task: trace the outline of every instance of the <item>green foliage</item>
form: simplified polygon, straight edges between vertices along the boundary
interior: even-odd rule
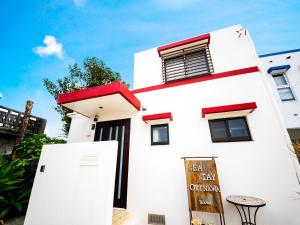
[[[33,175],[34,177],[35,172],[39,159],[43,145],[48,144],[59,144],[64,143],[67,141],[61,139],[53,138],[51,138],[44,134],[35,134],[30,137],[24,138],[20,144],[18,146],[18,156],[17,161],[18,161],[17,165],[22,168],[26,170],[27,175]]]
[[[86,58],[83,62],[83,69],[76,63],[73,65],[69,66],[69,75],[65,76],[61,79],[57,79],[55,83],[46,78],[44,81],[44,85],[50,94],[56,99],[60,94],[70,92],[87,88],[106,84],[110,83],[114,81],[121,81],[121,77],[119,73],[113,71],[101,60],[95,57]],[[58,105],[53,108],[61,115],[61,117],[63,124],[63,131],[65,135],[67,135],[70,127],[71,119],[66,115],[71,112],[71,111]]]
[[[27,187],[27,182],[24,178],[25,170],[17,167],[17,161],[7,162],[2,157],[0,167],[0,219],[14,214],[23,213],[26,208],[27,203],[29,198],[30,191]]]
[[[50,144],[65,143],[65,141],[60,139],[52,138],[48,137],[43,134],[37,134],[23,139],[18,147],[18,157],[15,161],[10,161],[4,156],[0,156],[0,219],[23,215],[26,211],[36,170],[43,145],[46,144]]]

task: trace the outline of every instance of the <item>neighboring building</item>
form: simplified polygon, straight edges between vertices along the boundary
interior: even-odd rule
[[[23,113],[0,105],[0,155],[3,154],[10,154],[12,150],[16,140],[18,130],[22,121]],[[40,133],[44,133],[45,128],[46,124],[46,120],[39,117],[33,116],[31,116],[27,127],[26,134],[26,135],[30,135]]]
[[[112,140],[119,140],[119,148],[115,186],[114,206],[127,209],[138,221],[139,225],[148,225],[148,214],[164,215],[166,225],[189,225],[188,204],[183,156],[218,156],[216,160],[220,181],[226,220],[226,224],[240,224],[240,218],[235,208],[225,200],[226,196],[233,194],[251,195],[264,199],[268,204],[258,212],[258,224],[272,225],[279,224],[300,225],[300,201],[296,191],[299,191],[299,167],[279,110],[274,98],[268,87],[268,82],[264,69],[260,68],[260,62],[248,31],[238,25],[134,54],[134,90],[128,90],[122,83],[118,82],[60,95],[57,103],[76,112],[71,114],[72,122],[67,142],[86,142]],[[214,216],[215,223],[220,224]]]
[[[263,67],[266,72],[269,81],[271,85],[273,91],[276,97],[276,100],[279,104],[285,123],[287,129],[291,139],[300,139],[300,49],[279,52],[261,55],[259,56]]]

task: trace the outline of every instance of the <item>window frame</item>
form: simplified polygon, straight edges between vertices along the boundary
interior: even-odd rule
[[[232,142],[249,141],[253,141],[251,133],[249,127],[248,122],[246,117],[229,117],[231,118],[214,119],[208,120],[210,132],[211,139],[213,143],[226,142]],[[246,126],[244,127],[246,128],[249,135],[250,136],[236,137],[231,137],[230,135],[230,131],[228,121],[230,120],[234,120],[237,119],[243,119],[244,121]],[[212,126],[211,122],[213,122],[214,121],[223,121],[225,125],[225,128],[227,136],[228,137],[224,138],[214,139],[212,131]]]
[[[165,124],[157,124],[151,125],[151,146],[156,145],[168,145],[170,144],[169,135],[169,124],[167,123],[163,123]],[[153,139],[153,128],[160,127],[164,127],[166,126],[167,128],[167,141],[165,142],[154,142]]]
[[[167,54],[162,55],[162,77],[163,83],[169,83],[192,78],[204,76],[207,76],[213,73],[214,71],[213,65],[209,48],[209,46],[205,44],[203,45],[199,45],[186,48],[181,50],[177,50],[173,52],[165,53]],[[199,71],[199,74],[191,75],[188,73],[194,70],[196,70],[197,66],[194,67],[196,68],[190,68],[189,64],[190,65],[196,65],[196,63],[191,63],[186,59],[189,55],[197,53],[198,52],[203,52],[204,58],[202,63],[201,61],[197,67],[201,67],[199,65],[205,65],[207,72],[203,73]],[[172,74],[168,76],[167,73],[167,66],[166,66],[169,60],[175,59],[177,58],[182,58],[183,74],[177,73],[179,74]],[[172,72],[174,68],[171,68],[171,72]],[[175,68],[181,68],[179,67],[181,66],[177,67]],[[174,78],[176,79],[171,79]]]
[[[285,102],[286,101],[292,101],[296,100],[295,97],[295,96],[289,82],[285,73],[284,71],[283,73],[279,73],[272,75],[273,80],[278,94],[281,101]],[[292,98],[286,99],[282,99],[279,92],[280,89],[289,89],[292,96]],[[275,77],[279,77],[277,76],[282,76],[284,79],[286,83],[286,85],[280,85],[278,86],[275,81]]]

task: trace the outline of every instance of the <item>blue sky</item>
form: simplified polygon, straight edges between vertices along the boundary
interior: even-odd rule
[[[60,117],[52,108],[56,103],[43,87],[42,80],[46,77],[53,81],[67,74],[69,64],[75,62],[81,63],[86,56],[95,56],[103,60],[114,70],[120,72],[125,81],[132,84],[133,62],[134,53],[140,51],[236,24],[241,24],[250,31],[259,54],[300,48],[300,0],[272,1],[245,1],[164,0],[141,1],[71,0],[33,0],[29,1],[11,0],[2,0],[0,6],[0,66],[0,95],[4,96],[0,100],[0,104],[19,110],[24,110],[24,105],[27,99],[34,100],[33,114],[48,119],[48,124],[46,132],[52,136],[58,136],[61,132]],[[46,40],[48,47],[42,42]]]

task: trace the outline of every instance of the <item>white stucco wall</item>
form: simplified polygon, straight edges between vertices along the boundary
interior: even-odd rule
[[[118,146],[116,141],[107,141],[99,143],[76,143],[45,145],[43,148],[37,169],[24,224],[29,225],[81,225],[85,224],[90,225],[112,225],[112,212],[114,189],[115,164],[117,160],[117,150]],[[42,165],[44,165],[44,172],[39,171]],[[98,215],[101,211],[101,216]]]
[[[68,143],[81,142],[86,142],[93,141],[94,139],[94,134],[95,130],[92,130],[92,124],[96,122],[93,121],[93,118],[89,118],[75,112],[73,113],[68,114],[68,115],[72,120],[68,136]]]
[[[263,198],[268,204],[258,211],[258,224],[273,225],[285,224],[296,225],[300,224],[300,199],[295,192],[299,190],[299,184],[296,177],[296,172],[299,168],[299,164],[293,164],[295,158],[291,152],[286,131],[281,123],[282,118],[279,114],[272,94],[266,85],[265,75],[262,71],[207,81],[181,86],[135,94],[147,110],[130,115],[99,115],[101,121],[127,118],[131,118],[131,131],[127,206],[129,211],[138,219],[141,225],[147,225],[147,213],[166,214],[166,224],[173,225],[188,225],[188,206],[186,190],[184,168],[182,156],[218,156],[217,165],[222,192],[226,223],[231,225],[240,224],[239,215],[235,208],[225,201],[226,196],[232,194],[250,195]],[[201,117],[201,108],[207,107],[243,103],[255,101],[259,107],[246,117],[248,122],[253,141],[224,143],[212,143],[207,119]],[[216,73],[260,65],[248,33],[244,34],[239,38],[237,32],[241,27],[236,26],[211,33],[211,41],[210,48],[214,68]],[[155,48],[135,54],[134,87],[140,88],[162,83],[161,63]],[[150,125],[145,124],[142,120],[143,115],[159,113],[172,112],[173,120],[169,125],[170,137],[170,145],[150,146]],[[69,139],[81,139],[79,132],[81,126],[75,125],[77,118],[72,121],[73,129],[77,136],[71,137],[74,133],[70,133]],[[91,135],[89,141],[94,140]]]
[[[264,71],[266,71],[271,67],[285,65],[289,65],[292,67],[285,72],[286,77],[291,87],[293,93],[295,97],[295,100],[289,101],[281,101],[281,100],[277,91],[275,83],[272,75],[265,73],[270,83],[275,96],[277,102],[278,102],[279,106],[284,118],[287,129],[300,129],[300,51],[297,52],[288,53],[282,54],[269,56],[265,57],[261,57],[260,59],[264,68]],[[292,58],[287,58],[289,56]]]
[[[232,27],[216,31],[210,33],[211,36],[210,51],[213,62],[214,72],[218,73],[248,67],[256,65],[255,57],[248,43],[248,39],[243,35],[245,31],[242,31],[242,35],[240,39],[237,32],[242,29],[241,25],[237,25]],[[150,86],[160,84],[162,83],[162,70],[161,59],[158,54],[156,48],[151,49],[136,53],[134,59],[134,89],[136,89]]]
[[[282,135],[280,128],[264,87],[260,79],[261,73],[250,74],[238,76],[173,88],[137,95],[140,100],[145,104],[149,111],[143,113],[148,114],[171,111],[175,120],[170,123],[170,146],[150,146],[150,126],[142,122],[140,115],[136,115],[132,120],[131,136],[134,140],[130,148],[130,164],[129,179],[128,208],[146,224],[147,213],[165,214],[168,224],[187,224],[188,214],[183,215],[188,210],[187,203],[183,162],[179,157],[186,156],[218,156],[217,163],[221,185],[223,198],[231,194],[242,194],[262,197],[268,205],[259,212],[258,221],[262,224],[281,224],[289,220],[289,224],[299,224],[300,222],[297,212],[300,208],[299,201],[296,200],[296,190],[300,188],[295,176],[295,172],[290,159],[289,150]],[[257,101],[258,108],[251,114],[247,118],[253,140],[252,142],[212,143],[207,120],[201,117],[201,108],[209,106],[239,103]],[[226,223],[233,224],[239,224],[239,217],[234,208],[224,200]],[[231,88],[223,90],[222,86]],[[269,115],[271,111],[274,115]]]

